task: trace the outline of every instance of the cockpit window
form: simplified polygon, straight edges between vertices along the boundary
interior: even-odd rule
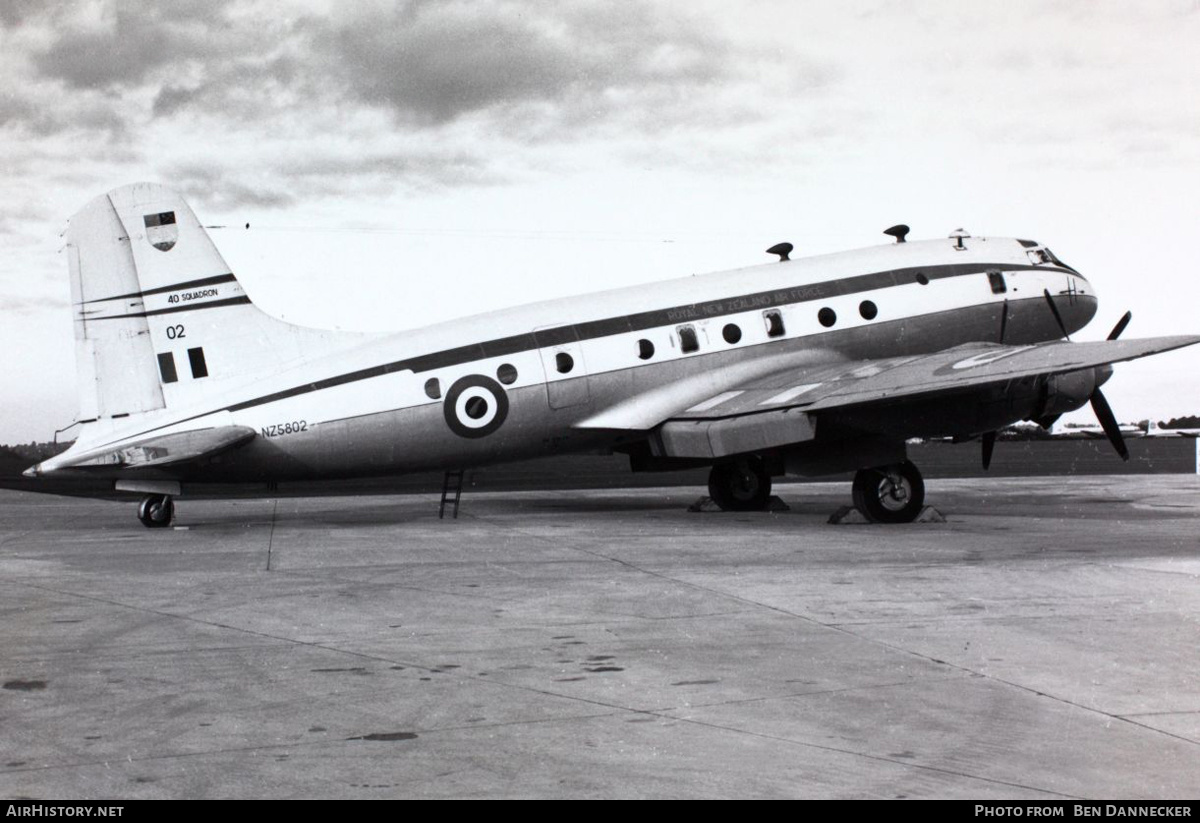
[[[1075,272],[1076,270],[1056,256],[1054,254],[1049,248],[1044,249],[1045,253],[1052,263],[1069,270]]]
[[[1075,269],[1059,259],[1049,248],[1029,250],[1027,254],[1035,266],[1044,264],[1055,265],[1073,272],[1078,273]]]

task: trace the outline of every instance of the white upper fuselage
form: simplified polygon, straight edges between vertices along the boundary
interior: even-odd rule
[[[85,425],[73,449],[41,465],[42,472],[157,435],[218,426],[243,425],[261,433],[256,442],[231,454],[219,472],[267,477],[354,473],[364,459],[363,473],[378,473],[529,457],[558,450],[601,446],[613,431],[642,432],[672,413],[712,397],[713,373],[753,376],[780,368],[779,355],[831,361],[933,351],[971,341],[1026,343],[1061,337],[1043,294],[1054,295],[1069,331],[1080,329],[1096,312],[1095,292],[1082,276],[1049,260],[1034,260],[1042,248],[1016,239],[967,238],[960,249],[949,239],[892,244],[536,303],[390,335],[274,373],[212,381],[202,399],[150,411],[125,420],[103,420]],[[494,388],[470,388],[456,396],[457,408],[443,408],[448,390],[472,375],[482,377],[507,397],[496,398]],[[497,398],[504,403],[503,415],[492,433],[476,436],[497,414]]]

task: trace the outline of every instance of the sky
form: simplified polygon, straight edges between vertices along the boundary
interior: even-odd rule
[[[50,439],[77,414],[67,269],[60,234],[68,217],[95,196],[128,182],[159,181],[185,194],[217,245],[258,306],[295,323],[363,330],[402,329],[526,302],[771,261],[764,248],[791,241],[800,257],[889,242],[882,229],[904,221],[915,239],[943,237],[959,226],[976,235],[1033,237],[1088,277],[1101,297],[1098,318],[1076,339],[1102,339],[1127,308],[1135,315],[1126,337],[1200,332],[1200,55],[1200,0],[955,2],[747,0],[664,2],[336,2],[228,0],[2,0],[0,18],[0,443]],[[1122,421],[1200,413],[1200,346],[1120,366],[1104,392]]]

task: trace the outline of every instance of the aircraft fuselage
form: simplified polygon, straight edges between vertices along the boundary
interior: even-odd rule
[[[186,479],[200,481],[264,481],[390,474],[518,460],[556,453],[610,448],[639,440],[671,410],[707,401],[735,380],[748,380],[789,366],[843,362],[928,353],[975,341],[1028,344],[1063,336],[1043,293],[1049,291],[1069,332],[1085,327],[1097,310],[1097,299],[1088,280],[1040,252],[1040,245],[1012,239],[966,238],[903,243],[770,264],[534,304],[381,337],[350,350],[300,364],[288,370],[228,384],[199,402],[148,412],[127,428],[115,420],[79,439],[82,448],[99,452],[144,438],[204,426],[247,426],[259,434],[250,443],[188,468]],[[180,478],[176,471],[113,466],[113,477]]]

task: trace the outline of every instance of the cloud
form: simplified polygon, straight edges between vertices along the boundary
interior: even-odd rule
[[[312,13],[304,3],[234,5],[232,0],[125,1],[89,14],[60,12],[41,19],[45,35],[27,55],[38,79],[58,81],[68,89],[127,93],[140,88],[152,92],[149,116],[164,117],[201,111],[249,119],[288,104],[376,107],[391,114],[401,128],[438,127],[464,117],[485,115],[499,124],[514,124],[514,110],[531,122],[524,131],[536,134],[539,125],[610,119],[626,113],[659,115],[641,118],[642,124],[676,123],[699,115],[697,103],[735,85],[744,93],[760,82],[753,61],[711,30],[704,19],[642,5],[612,6],[574,0],[543,6],[533,15],[528,5],[507,0],[355,5],[324,16]],[[820,83],[823,75],[816,71],[807,81]]]
[[[357,99],[389,109],[403,122],[437,125],[465,115],[506,107],[551,102],[565,110],[606,109],[605,98],[638,89],[655,98],[666,87],[694,89],[730,79],[735,71],[728,44],[704,32],[694,19],[668,20],[642,5],[598,6],[569,2],[543,7],[541,15],[529,15],[527,5],[505,2],[412,4],[384,13],[360,13],[315,27],[313,39],[316,53],[323,55],[336,82]]]
[[[41,0],[7,0],[0,4],[0,25],[7,27],[17,27],[29,21],[37,19],[43,16],[53,4],[48,3]]]
[[[112,138],[121,137],[126,133],[127,121],[112,101],[85,95],[74,98],[69,105],[56,105],[53,98],[21,90],[15,90],[0,97],[0,129],[11,128],[35,137],[46,137],[68,131],[86,131],[101,132]]]
[[[52,17],[59,34],[49,45],[33,54],[33,62],[43,76],[60,79],[72,87],[93,89],[138,85],[158,68],[177,65],[191,59],[211,59],[246,41],[244,33],[231,39],[229,35],[239,33],[225,17],[232,0],[169,0],[165,2],[135,2],[124,0],[119,3],[101,4],[95,13],[57,14]]]
[[[163,170],[165,179],[178,181],[183,194],[210,209],[226,212],[240,208],[269,209],[287,207],[301,201],[343,195],[347,192],[385,196],[400,188],[416,191],[463,185],[492,185],[503,179],[478,156],[466,152],[429,150],[355,151],[351,148],[277,158],[248,175],[245,164],[235,159],[231,162],[181,162]]]
[[[16,81],[0,99],[0,151],[6,135],[52,139],[46,146],[84,145],[83,158],[119,162],[120,151],[143,166],[134,175],[191,181],[189,189],[225,206],[287,207],[297,199],[349,190],[383,194],[410,189],[493,185],[515,174],[538,174],[568,152],[594,163],[628,156],[629,145],[641,145],[647,158],[666,144],[702,148],[703,163],[732,150],[747,126],[774,117],[773,99],[796,102],[837,82],[831,63],[813,59],[784,61],[721,34],[710,20],[681,6],[619,5],[572,0],[538,6],[504,0],[352,4],[317,13],[318,1],[126,0],[40,7],[17,3],[5,19],[17,21],[0,67]]]

